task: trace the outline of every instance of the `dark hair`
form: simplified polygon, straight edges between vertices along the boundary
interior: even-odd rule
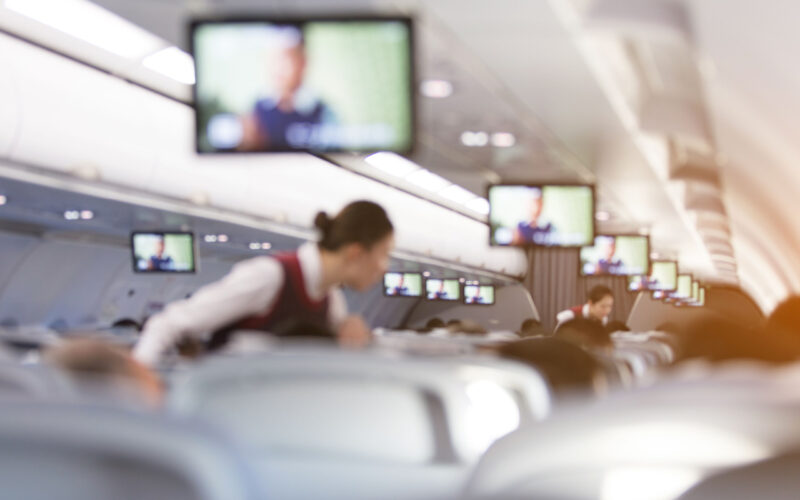
[[[523,337],[544,336],[548,335],[546,330],[537,319],[533,318],[528,318],[522,322],[520,329],[520,336]]]
[[[602,373],[602,367],[594,357],[580,348],[568,342],[562,340],[550,338],[534,338],[521,340],[508,343],[499,347],[498,352],[504,358],[516,360],[532,365],[545,377],[556,396],[562,396],[574,389],[588,389],[592,387],[594,377]]]
[[[554,335],[558,339],[573,343],[582,347],[590,349],[601,347],[608,347],[613,346],[609,333],[599,321],[579,317],[568,321],[558,327]]]
[[[334,218],[330,218],[325,212],[319,212],[315,218],[314,225],[320,231],[321,237],[317,245],[323,250],[335,251],[348,244],[357,243],[368,249],[393,232],[393,226],[384,209],[378,204],[367,201],[357,201],[349,204],[340,211]]]
[[[432,318],[426,323],[425,328],[428,329],[441,328],[445,327],[445,323],[441,318],[435,317],[433,318]]]
[[[768,319],[766,327],[767,333],[771,335],[780,334],[786,334],[800,336],[800,296],[794,296],[787,299],[776,307]]]
[[[620,331],[627,332],[631,331],[630,327],[622,321],[618,320],[614,320],[609,322],[606,326],[606,330],[608,333],[612,333]]]
[[[588,298],[589,302],[595,303],[600,301],[607,296],[611,296],[613,299],[613,294],[612,290],[608,287],[604,285],[596,285],[589,291]]]

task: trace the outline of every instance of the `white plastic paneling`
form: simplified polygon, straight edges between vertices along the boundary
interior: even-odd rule
[[[70,171],[79,166],[97,167],[103,180],[185,199],[205,194],[211,206],[276,219],[309,228],[317,210],[336,212],[348,202],[358,199],[375,200],[386,208],[396,226],[397,249],[520,277],[526,268],[524,253],[515,249],[488,247],[488,229],[485,224],[371,179],[331,165],[325,161],[307,154],[198,156],[194,152],[193,137],[194,119],[189,107],[85,66],[0,34],[0,51],[27,63],[17,68],[15,77],[21,84],[22,119],[19,140],[11,152],[12,158],[61,171]],[[0,108],[4,108],[9,97],[0,93]]]

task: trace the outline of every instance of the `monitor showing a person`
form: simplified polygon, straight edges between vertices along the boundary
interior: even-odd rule
[[[672,297],[675,299],[686,300],[691,298],[692,294],[692,275],[688,274],[680,274],[677,278],[677,286],[675,292],[672,293]]]
[[[677,286],[677,277],[678,265],[676,261],[652,261],[650,269],[649,284],[650,290],[669,291],[674,291]]]
[[[429,300],[433,300],[456,301],[460,300],[460,283],[458,279],[426,279],[426,298]]]
[[[383,283],[384,295],[389,296],[420,297],[422,288],[422,275],[418,273],[389,272],[384,274],[384,281]]]
[[[489,189],[490,212],[489,216],[491,244],[497,246],[525,246],[529,245],[546,246],[580,247],[593,244],[594,238],[594,194],[592,186],[540,185],[492,185]]]
[[[131,235],[134,268],[134,272],[146,273],[153,272],[195,272],[195,265],[193,235],[189,233],[147,232],[136,232]]]
[[[485,305],[493,305],[495,300],[495,287],[491,285],[468,284],[464,286],[464,304]]]
[[[596,237],[593,246],[581,248],[581,274],[586,275],[641,275],[647,273],[649,269],[649,237],[640,235],[601,235]]]
[[[384,151],[409,152],[413,143],[413,91],[411,37],[411,22],[408,18],[338,19],[320,19],[221,21],[199,21],[192,24],[192,39],[196,68],[195,102],[197,130],[197,150],[201,152],[306,151],[324,152],[347,151]]]

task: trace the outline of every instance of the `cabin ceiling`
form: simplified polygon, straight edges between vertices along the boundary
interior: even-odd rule
[[[798,40],[794,21],[800,5],[787,0],[766,4],[742,0],[496,0],[376,1],[366,0],[293,0],[271,1],[241,0],[95,0],[102,5],[178,46],[186,47],[186,20],[194,16],[246,12],[293,14],[308,12],[339,12],[412,13],[417,17],[418,77],[448,79],[456,92],[448,99],[420,99],[420,142],[413,161],[481,195],[487,183],[500,180],[561,181],[568,180],[598,182],[599,208],[611,216],[598,224],[601,231],[649,231],[655,249],[664,257],[679,258],[683,268],[709,281],[740,282],[766,312],[789,293],[800,291],[800,263],[793,254],[800,241],[800,228],[787,209],[800,193],[800,179],[793,169],[800,152],[791,123],[800,108],[800,97],[793,92],[800,77],[787,56]],[[461,131],[478,130],[514,132],[518,143],[512,148],[469,148],[460,143]],[[755,17],[764,29],[751,29]]]

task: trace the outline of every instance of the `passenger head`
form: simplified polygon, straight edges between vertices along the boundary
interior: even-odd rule
[[[520,336],[523,337],[546,336],[547,332],[546,331],[538,320],[533,318],[528,318],[522,322],[520,329]]]
[[[577,346],[590,351],[596,350],[603,351],[611,349],[613,346],[610,335],[603,326],[597,322],[583,318],[576,318],[565,323],[559,327],[555,333],[556,338],[569,342]]]
[[[692,323],[685,329],[677,334],[679,341],[678,360],[699,359],[715,362],[734,360],[753,360],[771,363],[781,363],[795,361],[800,355],[797,342],[785,336],[764,335],[760,330],[755,330],[724,318],[719,318],[708,315]]]
[[[502,357],[523,362],[533,366],[545,377],[556,396],[563,396],[579,390],[590,391],[597,393],[603,391],[607,385],[602,367],[598,361],[590,354],[572,344],[561,340],[550,338],[532,338],[507,343],[500,346],[497,351]]]
[[[379,281],[388,268],[391,252],[394,246],[393,227],[384,209],[375,203],[367,201],[357,201],[348,205],[332,218],[323,212],[318,213],[314,221],[321,234],[318,245],[324,256],[335,259],[343,284],[360,291],[365,291]]]
[[[125,350],[102,341],[91,339],[76,339],[63,342],[45,353],[45,360],[65,373],[81,385],[94,390],[101,390],[103,395],[112,395],[120,398],[131,395],[129,391],[133,389],[143,402],[153,409],[161,405],[163,397],[163,387],[158,377],[146,367],[134,359]]]
[[[436,317],[432,318],[426,323],[425,328],[429,330],[439,328],[444,328],[446,325],[444,321],[440,318]]]
[[[789,335],[800,339],[800,296],[794,296],[786,300],[777,306],[768,319],[766,328],[768,335]]]
[[[623,322],[618,320],[614,320],[609,322],[606,326],[606,330],[608,333],[612,333],[620,331],[628,332],[632,330]]]
[[[609,316],[613,308],[614,301],[613,292],[607,286],[601,285],[597,285],[591,289],[588,295],[589,315],[594,319],[602,321]]]
[[[292,97],[302,84],[306,67],[305,44],[301,27],[292,25],[281,28],[281,35],[279,39],[280,46],[275,55],[271,58],[272,80],[280,99],[284,99]]]

